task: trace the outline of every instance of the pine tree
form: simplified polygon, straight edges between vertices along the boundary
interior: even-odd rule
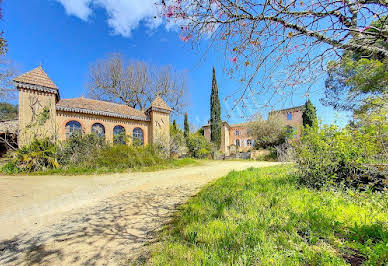
[[[210,102],[210,120],[211,136],[211,140],[216,146],[216,147],[220,148],[221,142],[221,129],[222,125],[221,116],[221,107],[219,98],[218,93],[218,88],[217,84],[215,70],[213,66],[212,88]]]
[[[186,112],[184,115],[184,137],[187,138],[190,132],[188,120],[188,115]]]
[[[316,123],[317,123],[316,110],[315,106],[314,106],[310,100],[311,99],[308,99],[305,104],[303,110],[302,118],[303,120],[303,126],[307,126],[307,125],[311,127]]]

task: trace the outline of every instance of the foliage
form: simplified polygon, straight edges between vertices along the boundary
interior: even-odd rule
[[[170,225],[162,231],[159,241],[151,247],[150,258],[146,263],[152,265],[347,265],[353,257],[359,257],[361,261],[368,265],[386,265],[388,261],[386,246],[388,242],[388,215],[386,206],[387,194],[375,194],[333,191],[317,191],[298,185],[296,178],[290,171],[290,165],[256,169],[252,168],[241,172],[233,172],[206,187],[179,209]]]
[[[105,146],[99,151],[98,156],[91,166],[94,167],[104,167],[114,169],[122,169],[133,168],[146,167],[159,164],[163,162],[164,158],[160,153],[158,149],[148,145],[144,147],[144,146],[117,145],[116,145],[111,146]]]
[[[273,93],[283,96],[300,88],[308,88],[320,78],[319,72],[324,72],[325,63],[328,59],[339,58],[346,52],[355,52],[365,54],[376,54],[388,57],[388,48],[384,45],[388,37],[388,25],[381,23],[388,21],[386,17],[388,2],[384,0],[364,1],[366,0],[338,1],[320,0],[314,1],[292,0],[274,0],[268,1],[246,0],[233,1],[227,0],[187,0],[171,1],[159,0],[161,9],[167,20],[181,25],[181,41],[193,41],[193,46],[200,46],[206,40],[204,50],[208,53],[211,47],[217,52],[221,49],[226,61],[225,65],[226,71],[229,75],[242,83],[241,88],[233,96],[243,107],[250,103],[250,99],[258,95],[269,95]],[[274,100],[278,97],[269,97]]]
[[[96,99],[122,103],[134,108],[142,110],[146,109],[152,102],[156,95],[162,97],[174,112],[180,112],[185,105],[184,100],[185,92],[187,85],[186,73],[180,72],[169,66],[159,66],[140,61],[128,61],[120,54],[113,54],[106,58],[98,61],[91,66],[89,75],[88,88],[88,92],[89,96]]]
[[[95,163],[96,157],[101,149],[107,145],[104,139],[100,137],[96,134],[83,134],[79,132],[75,132],[70,135],[68,139],[59,144],[59,147],[57,155],[59,163],[62,165],[83,166],[88,166]]]
[[[380,95],[388,90],[388,58],[383,62],[373,59],[362,58],[358,60],[354,59],[354,56],[346,55],[338,62],[332,61],[328,63],[328,77],[325,83],[325,97],[320,100],[325,105],[329,105],[338,110],[343,110],[356,111],[363,108],[363,100],[368,97]]]
[[[22,147],[14,152],[12,161],[21,171],[26,172],[30,172],[43,170],[53,168],[58,168],[59,166],[56,155],[57,151],[57,146],[48,138],[41,140],[36,139],[31,142],[31,144]]]
[[[175,118],[173,121],[172,128],[173,130],[177,130],[178,129]]]
[[[315,107],[310,100],[311,99],[308,99],[305,104],[303,110],[302,118],[303,120],[303,126],[308,126],[312,127],[315,123],[317,123],[316,109]]]
[[[15,162],[8,162],[2,166],[0,172],[6,174],[6,175],[15,174],[19,173],[21,171],[18,167]]]
[[[365,184],[369,185],[372,189],[383,189],[383,182],[384,176],[378,173],[374,173],[367,167],[379,162],[375,160],[383,154],[383,148],[376,140],[376,132],[373,128],[365,127],[354,129],[348,127],[341,129],[334,125],[330,126],[325,125],[321,128],[313,127],[306,127],[298,145],[296,145],[296,160],[299,171],[300,181],[310,187],[317,188],[321,188],[328,185],[333,185],[338,186],[342,184],[346,186],[351,186],[363,188]]]
[[[218,93],[218,88],[217,84],[215,70],[213,66],[212,88],[211,92],[210,107],[210,122],[211,138],[211,142],[213,142],[215,146],[219,149],[221,144],[221,130],[222,126],[221,113],[221,107],[219,98]]]
[[[18,118],[18,109],[17,105],[13,105],[5,102],[1,102],[0,105],[0,120],[13,120]]]
[[[263,148],[265,149],[269,147],[274,147],[283,143],[284,143],[289,135],[289,129],[285,126],[283,118],[278,114],[270,114],[267,121],[259,117],[256,120],[249,123],[247,129],[248,130],[247,134],[255,139],[255,148]]]
[[[187,136],[188,137],[190,133],[190,129],[188,120],[188,116],[187,111],[184,115],[184,136],[187,140]]]
[[[203,135],[198,134],[190,133],[187,138],[186,141],[188,150],[190,155],[195,158],[205,158],[209,156],[214,149],[214,148],[211,143],[209,143]]]
[[[186,139],[185,141],[184,133],[178,128],[173,125],[170,128],[170,153],[172,157],[177,157],[181,156],[187,152]]]

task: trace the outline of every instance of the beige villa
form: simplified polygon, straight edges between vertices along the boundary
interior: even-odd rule
[[[227,155],[231,153],[231,149],[241,152],[246,152],[252,149],[254,145],[254,139],[248,135],[247,131],[247,127],[248,123],[232,124],[229,125],[225,120],[222,124],[221,137],[221,145],[220,150]],[[269,116],[276,114],[280,114],[280,116],[284,119],[285,125],[293,128],[297,139],[300,135],[301,130],[303,123],[302,115],[303,113],[303,106],[299,106],[280,110],[276,110],[269,113]],[[204,130],[204,135],[207,140],[210,141],[211,129],[209,124],[202,127]]]
[[[64,140],[74,132],[90,133],[93,132],[104,138],[109,142],[124,142],[123,134],[127,136],[131,139],[143,144],[151,144],[161,139],[165,143],[169,143],[169,129],[171,108],[165,102],[161,97],[157,96],[147,109],[143,111],[135,109],[125,105],[109,102],[90,99],[84,97],[67,99],[61,99],[59,90],[55,83],[52,81],[41,67],[38,67],[14,79],[14,82],[19,92],[18,142],[19,147],[28,144],[35,138],[49,137],[58,140]]]

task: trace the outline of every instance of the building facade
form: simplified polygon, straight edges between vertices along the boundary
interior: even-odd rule
[[[254,146],[255,141],[252,136],[248,135],[248,123],[233,124],[229,125],[225,120],[222,124],[222,132],[221,137],[222,137],[220,150],[227,155],[234,152],[246,152],[252,149]],[[303,115],[303,106],[294,107],[280,110],[273,111],[268,114],[269,116],[278,115],[284,120],[284,124],[289,127],[293,129],[294,134],[295,138],[299,138],[303,124],[302,113]],[[209,123],[208,125],[203,126],[205,138],[210,142],[211,131]]]
[[[145,111],[138,110],[125,105],[109,102],[90,99],[84,97],[67,99],[61,99],[59,89],[43,70],[42,67],[38,67],[14,79],[14,82],[19,92],[18,147],[28,144],[35,138],[43,138],[47,137],[59,141],[64,140],[75,132],[86,133],[94,133],[104,138],[111,143],[130,143],[135,141],[140,144],[144,145],[162,141],[166,146],[169,142],[169,129],[171,108],[167,105],[161,97],[157,96]]]

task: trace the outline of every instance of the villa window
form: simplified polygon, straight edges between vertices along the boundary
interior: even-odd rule
[[[115,126],[113,130],[114,142],[116,144],[126,144],[125,137],[125,130],[123,126],[118,125],[116,126]]]
[[[235,140],[235,145],[238,147],[240,147],[240,140],[238,139]]]
[[[143,130],[140,128],[135,128],[133,131],[133,143],[139,145],[144,145],[144,141]]]
[[[292,114],[293,113],[289,112],[287,114],[287,120],[292,120]]]
[[[240,134],[240,130],[235,130],[235,136],[239,136]]]
[[[77,121],[70,121],[66,123],[65,127],[66,137],[70,137],[72,134],[77,133],[81,134],[82,132],[82,128],[81,124]]]
[[[96,124],[93,124],[91,128],[91,132],[95,134],[99,137],[101,138],[105,138],[105,128],[102,124],[98,123],[94,123]]]

